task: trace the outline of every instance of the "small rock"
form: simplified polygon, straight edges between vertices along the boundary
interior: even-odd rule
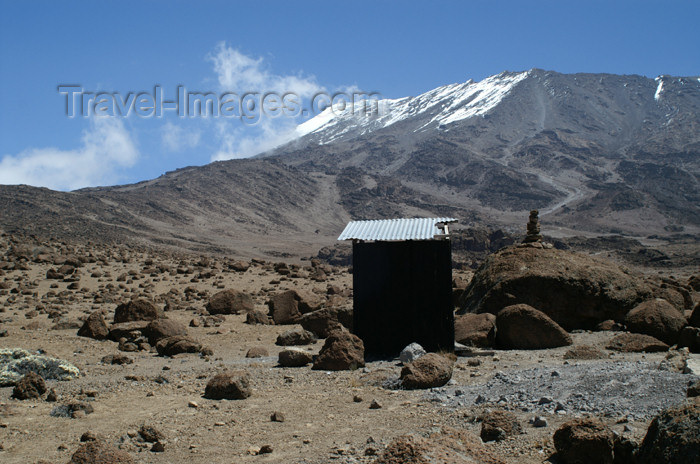
[[[273,448],[271,445],[267,444],[261,447],[257,454],[269,454],[273,452]]]
[[[534,427],[538,428],[547,427],[548,425],[547,420],[540,416],[537,416],[533,418],[530,422],[533,426]]]
[[[285,417],[283,413],[276,411],[271,414],[270,420],[273,422],[285,422]]]
[[[151,448],[151,452],[161,453],[165,451],[165,447],[163,443],[159,441],[154,443],[153,444]]]
[[[405,364],[410,363],[418,359],[422,356],[426,354],[425,349],[419,344],[414,342],[405,347],[401,352],[399,358],[400,361]]]
[[[382,407],[382,405],[378,402],[376,400],[372,400],[371,405],[370,403],[369,409],[381,409]]]

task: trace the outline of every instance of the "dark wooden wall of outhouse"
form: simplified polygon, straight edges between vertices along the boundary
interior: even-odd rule
[[[396,356],[408,343],[417,342],[428,351],[454,351],[454,309],[452,299],[452,283],[451,248],[449,240],[430,240],[426,241],[373,242],[367,243],[359,242],[353,243],[353,255],[354,333],[364,341],[366,358],[383,358]]]

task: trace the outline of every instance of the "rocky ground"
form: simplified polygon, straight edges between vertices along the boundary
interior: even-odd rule
[[[401,364],[398,359],[370,362],[363,366],[340,371],[278,366],[278,354],[288,347],[276,345],[279,335],[300,325],[246,324],[251,309],[268,314],[267,302],[291,288],[300,295],[297,304],[328,308],[340,314],[352,308],[352,276],[348,269],[310,261],[290,264],[173,254],[124,246],[76,245],[3,235],[0,239],[0,348],[25,350],[66,361],[80,369],[79,377],[69,380],[46,380],[46,392],[33,399],[17,400],[13,386],[0,387],[0,461],[10,463],[67,463],[83,442],[95,438],[127,453],[135,463],[275,462],[284,463],[368,463],[429,462],[392,459],[385,450],[389,445],[419,449],[426,441],[459,443],[481,462],[542,463],[555,455],[553,433],[572,418],[597,417],[616,434],[641,443],[652,419],[661,409],[685,403],[688,387],[698,377],[669,367],[668,352],[642,353],[607,350],[615,331],[571,331],[572,345],[540,350],[467,349],[454,362],[451,380],[443,387],[409,390],[400,387]],[[110,327],[118,305],[136,298],[149,299],[162,314],[156,317],[180,323],[194,352],[161,357],[153,345],[126,332],[121,342],[77,335],[89,315],[98,313]],[[248,372],[251,396],[238,400],[204,398],[208,383],[216,374],[226,371]],[[238,314],[213,314],[212,295],[229,288],[251,295],[247,310]],[[478,437],[489,418],[503,410],[512,426],[503,426],[508,436],[482,444]],[[323,339],[299,347],[314,356],[320,352]],[[455,281],[464,284],[472,278],[471,271],[455,271]],[[685,366],[700,362],[699,354],[685,355]],[[392,441],[407,433],[415,436],[397,444]],[[464,462],[451,457],[436,462]],[[258,357],[247,357],[255,347]]]

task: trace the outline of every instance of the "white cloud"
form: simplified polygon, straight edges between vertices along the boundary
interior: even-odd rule
[[[222,92],[234,92],[240,95],[254,92],[262,94],[273,92],[281,96],[290,93],[297,94],[299,101],[312,99],[315,94],[325,91],[324,87],[318,84],[313,76],[274,74],[267,69],[263,58],[250,57],[231,47],[227,46],[225,42],[220,42],[214,52],[207,57],[212,63]],[[276,147],[292,140],[295,136],[294,130],[298,124],[295,118],[282,116],[274,118],[261,114],[259,121],[255,124],[248,125],[240,120],[218,120],[216,126],[216,136],[220,145],[219,149],[212,155],[211,160],[216,161],[253,156]]]
[[[220,149],[211,157],[211,161],[219,161],[231,159],[246,158],[275,148],[294,139],[296,123],[290,119],[283,121],[274,120],[274,123],[264,118],[256,128],[255,132],[252,136],[249,129],[233,127],[230,123],[219,121],[217,125],[217,137],[220,141]]]
[[[25,184],[50,188],[56,190],[72,190],[89,186],[114,184],[119,178],[119,169],[133,166],[139,158],[139,152],[121,120],[110,117],[92,117],[90,121],[90,127],[83,132],[80,148],[72,150],[62,150],[55,148],[29,148],[16,155],[5,155],[0,162],[0,184]]]
[[[277,75],[270,72],[266,69],[263,58],[253,58],[242,53],[236,49],[227,46],[225,42],[220,42],[217,46],[215,52],[207,57],[214,65],[214,70],[217,75],[219,84],[222,90],[242,93],[249,92],[275,92],[281,95],[290,92],[306,98],[312,97],[316,93],[325,89],[316,82],[315,76],[305,77],[301,75]]]
[[[174,124],[169,121],[161,128],[161,137],[163,145],[169,150],[173,152],[177,152],[187,148],[193,148],[198,145],[201,137],[201,132],[197,129],[193,129],[185,128],[179,125]]]

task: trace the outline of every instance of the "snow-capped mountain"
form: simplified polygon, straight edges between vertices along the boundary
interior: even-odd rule
[[[310,135],[316,143],[324,145],[345,138],[355,138],[409,119],[422,123],[414,131],[428,130],[465,119],[486,114],[497,105],[517,84],[528,76],[530,71],[518,73],[505,72],[478,82],[471,80],[461,84],[452,84],[440,87],[415,97],[375,100],[365,98],[353,104],[326,108],[322,113],[298,126],[295,134],[299,137]]]
[[[667,236],[680,233],[700,235],[700,82],[697,77],[648,77],[604,74],[564,74],[536,69],[523,72],[505,72],[477,82],[446,85],[413,97],[378,101],[375,111],[334,111],[329,109],[297,127],[296,140],[253,159],[218,162],[206,166],[185,168],[144,183],[64,193],[22,186],[0,186],[0,229],[52,236],[79,237],[94,240],[146,240],[199,250],[225,250],[270,256],[312,252],[332,243],[348,220],[420,216],[447,216],[460,218],[460,225],[485,225],[522,231],[530,209],[539,209],[544,234],[620,234],[639,236]]]

